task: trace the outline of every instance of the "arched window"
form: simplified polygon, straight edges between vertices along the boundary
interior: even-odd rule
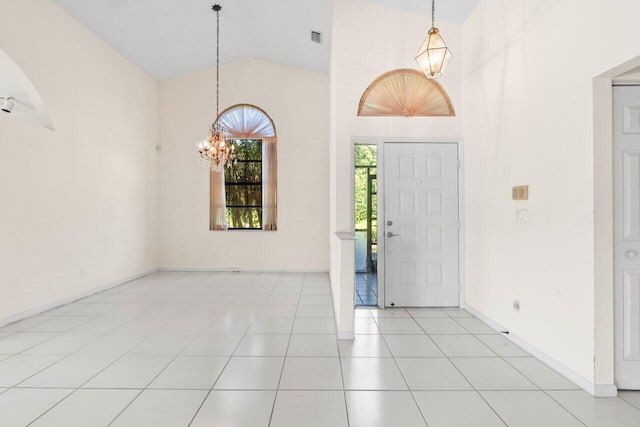
[[[406,117],[421,116],[455,116],[455,112],[449,96],[439,83],[426,77],[422,72],[411,69],[396,69],[383,74],[373,81],[361,98],[358,110],[358,116],[402,116]]]
[[[277,208],[277,136],[274,124],[265,111],[256,106],[248,104],[239,104],[226,109],[218,116],[217,120],[225,131],[225,135],[236,144],[237,160],[236,164],[220,173],[211,171],[210,176],[210,230],[249,229],[276,230]]]

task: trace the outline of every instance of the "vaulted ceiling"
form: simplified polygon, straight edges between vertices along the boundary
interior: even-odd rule
[[[332,0],[151,0],[52,0],[75,18],[155,79],[164,80],[181,75],[201,71],[215,66],[215,14],[209,9],[214,2],[221,4],[221,63],[226,64],[250,58],[262,59],[320,72],[327,72],[329,67]],[[479,0],[441,0],[437,5],[437,18],[458,23],[464,22]],[[431,11],[427,0],[367,0],[372,2],[427,16]],[[311,30],[323,32],[323,44],[311,43],[310,38]]]

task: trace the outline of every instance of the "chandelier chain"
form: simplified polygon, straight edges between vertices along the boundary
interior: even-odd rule
[[[220,47],[220,9],[215,9],[217,20],[217,25],[216,48],[216,122],[219,115],[219,83],[220,77],[219,79]]]
[[[218,3],[212,6],[212,10],[216,12],[216,113],[216,117],[210,127],[207,139],[198,144],[198,152],[200,156],[199,163],[215,172],[223,172],[225,167],[230,168],[237,163],[236,156],[236,147],[232,140],[227,140],[224,129],[218,121],[219,115],[219,99],[220,77],[220,15],[221,7]]]

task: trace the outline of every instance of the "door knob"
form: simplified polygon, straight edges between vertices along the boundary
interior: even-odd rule
[[[634,250],[630,250],[625,253],[625,254],[627,258],[632,259],[636,258],[638,255],[638,251]]]
[[[397,233],[387,232],[386,236],[389,238],[394,237],[400,235]]]

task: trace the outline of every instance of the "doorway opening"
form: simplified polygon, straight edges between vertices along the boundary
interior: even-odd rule
[[[355,259],[356,281],[355,306],[378,306],[377,261],[378,246],[377,241],[378,221],[378,211],[377,207],[378,201],[377,168],[378,160],[377,145],[355,144],[354,149],[354,227],[356,240],[355,249]]]
[[[621,152],[628,148],[619,137],[633,138],[640,119],[637,108],[637,99],[630,102],[614,97],[614,86],[640,84],[640,55],[593,78],[594,139],[594,243],[595,265],[595,326],[594,389],[589,391],[597,397],[616,397],[618,389],[634,389],[633,384],[625,384],[618,379],[622,377],[625,381],[634,378],[633,373],[626,373],[627,367],[633,370],[639,359],[633,360],[639,351],[624,351],[633,348],[639,340],[633,339],[638,323],[634,322],[634,328],[623,332],[625,322],[629,323],[625,316],[633,316],[640,312],[637,308],[632,311],[626,309],[623,302],[625,291],[637,291],[637,278],[632,274],[637,267],[629,267],[634,261],[634,248],[625,247],[633,242],[628,239],[637,233],[627,233],[634,225],[636,205],[624,205],[624,196],[638,196],[629,188],[619,188],[625,186],[625,179],[632,178],[627,184],[634,184],[633,175],[638,168],[631,150],[625,155]]]
[[[623,82],[614,84],[613,90],[614,158],[614,272],[615,320],[615,370],[614,379],[618,389],[640,390],[640,311],[638,297],[640,290],[640,262],[637,256],[640,249],[638,242],[640,238],[640,210],[638,206],[640,187],[638,180],[640,173],[640,109],[640,85],[636,83]]]

